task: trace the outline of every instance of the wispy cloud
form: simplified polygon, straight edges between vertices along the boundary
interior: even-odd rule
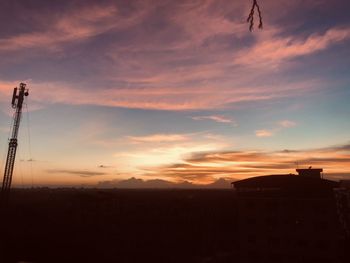
[[[32,89],[31,98],[32,103],[58,103],[78,105],[95,105],[117,107],[158,110],[179,111],[214,109],[225,109],[236,103],[253,102],[264,101],[278,99],[293,96],[300,96],[316,88],[323,87],[327,83],[320,84],[317,80],[316,82],[308,80],[292,85],[287,84],[282,88],[279,86],[253,87],[241,87],[237,89],[223,87],[218,94],[217,88],[210,86],[198,86],[191,88],[185,86],[181,86],[177,88],[155,87],[137,87],[131,88],[121,87],[101,89],[97,89],[89,92],[85,91],[77,84],[72,85],[65,83],[39,83],[32,81],[27,82]],[[12,89],[5,90],[9,95]],[[216,121],[225,121],[214,117]]]
[[[296,126],[297,124],[296,122],[288,120],[282,120],[277,123],[277,127],[274,127],[270,129],[264,129],[256,130],[255,133],[256,137],[270,137],[275,135],[281,131],[285,129],[288,129]]]
[[[274,135],[275,134],[271,131],[263,129],[259,130],[257,130],[255,131],[255,135],[258,137],[270,137]]]
[[[278,123],[281,127],[285,128],[289,128],[294,127],[298,124],[296,122],[288,120],[283,120]]]
[[[103,172],[99,172],[84,170],[77,170],[59,169],[50,169],[46,171],[49,173],[61,174],[65,174],[76,175],[82,177],[87,177],[100,176],[105,175],[107,174]]]
[[[272,25],[258,34],[253,35],[248,31],[242,15],[247,5],[230,1],[210,1],[192,2],[169,2],[165,4],[161,1],[139,2],[132,4],[132,10],[126,15],[122,4],[96,4],[66,11],[52,17],[47,25],[40,25],[39,29],[24,33],[15,33],[0,40],[0,50],[25,50],[29,48],[36,48],[42,50],[61,50],[62,54],[56,57],[60,62],[54,64],[63,72],[64,80],[57,74],[57,79],[42,78],[45,68],[40,68],[32,82],[38,92],[35,99],[49,103],[87,104],[129,108],[164,110],[185,110],[224,109],[238,103],[274,100],[308,94],[312,91],[327,88],[327,81],[319,77],[308,78],[296,77],[286,83],[285,78],[276,76],[270,67],[258,67],[267,64],[279,64],[278,70],[282,72],[286,65],[282,63],[292,58],[308,55],[320,50],[324,50],[349,39],[349,29],[345,27],[336,27],[306,36],[288,34],[284,28]],[[79,50],[84,58],[84,68],[65,58],[71,52],[75,53],[74,44],[78,44],[85,48]],[[80,72],[71,77],[84,76],[81,81],[70,80],[65,73],[71,68],[78,68]],[[217,122],[229,122],[229,119],[222,116],[202,116]],[[38,59],[46,60],[42,52],[35,52]]]
[[[200,133],[196,133],[192,134],[166,134],[168,135],[158,134],[133,138],[136,142],[131,141],[130,148],[128,151],[122,152],[116,152],[114,155],[116,161],[124,166],[130,167],[132,173],[139,176],[143,175],[143,171],[149,167],[155,167],[180,162],[185,158],[195,152],[205,152],[223,149],[229,145],[230,145],[225,139],[220,136],[215,136],[214,134]]]
[[[35,162],[39,161],[31,158],[26,160],[22,159],[19,161],[23,162]]]
[[[127,137],[131,142],[138,143],[153,143],[172,142],[180,142],[187,141],[190,139],[188,135],[178,134],[151,134],[153,135],[143,136],[127,136]]]
[[[180,162],[174,164],[145,168],[144,171],[146,176],[161,176],[161,178],[170,178],[174,180],[180,180],[184,179],[196,182],[210,181],[220,177],[233,178],[244,178],[253,176],[273,174],[286,174],[295,172],[295,168],[308,167],[310,166],[324,168],[326,178],[340,179],[339,174],[343,174],[341,178],[346,178],[350,173],[350,156],[349,145],[345,145],[315,149],[274,151],[270,152],[266,151],[211,151],[194,153]]]
[[[119,29],[129,27],[136,23],[142,16],[142,14],[137,12],[125,17],[122,16],[116,5],[111,4],[109,5],[93,5],[70,10],[63,14],[44,18],[40,21],[51,21],[45,25],[40,26],[45,28],[40,31],[34,31],[11,36],[0,40],[0,51],[10,51],[28,48],[35,48],[53,50],[60,49],[62,44],[73,42],[77,43],[77,42],[91,38],[114,29]],[[39,16],[43,16],[43,14],[38,14]]]
[[[0,94],[2,95],[0,99],[4,99],[6,95],[8,95],[12,94],[13,88],[14,88],[19,85],[19,81],[1,81],[0,79]]]
[[[350,28],[346,27],[344,28],[329,28],[326,32],[313,34],[304,39],[300,38],[300,36],[293,36],[281,37],[277,35],[278,31],[273,33],[267,34],[263,38],[252,47],[241,51],[242,52],[236,56],[236,63],[253,65],[257,66],[276,65],[284,60],[291,59],[315,53],[328,48],[333,45],[349,39],[350,37]]]
[[[234,120],[231,119],[221,115],[211,115],[207,116],[198,116],[190,117],[194,120],[211,120],[220,123],[235,123]]]
[[[113,166],[108,165],[100,164],[102,165],[98,165],[98,168],[106,169],[115,167]]]

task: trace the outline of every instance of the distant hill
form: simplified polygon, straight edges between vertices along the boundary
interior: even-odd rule
[[[140,179],[133,177],[125,180],[120,180],[102,181],[97,184],[97,188],[109,188],[132,189],[169,189],[173,188],[180,189],[228,189],[230,188],[230,183],[233,181],[221,178],[209,184],[194,184],[190,182],[186,181],[179,183],[175,183],[168,181],[160,179],[156,179],[146,180]]]
[[[229,188],[231,187],[231,183],[233,180],[228,181],[227,179],[221,178],[217,180],[210,184],[206,185],[207,188],[219,189],[224,188]]]

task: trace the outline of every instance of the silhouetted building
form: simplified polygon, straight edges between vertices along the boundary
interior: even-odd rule
[[[342,252],[341,246],[343,238],[343,232],[339,223],[333,190],[338,187],[339,183],[321,178],[322,169],[313,169],[297,169],[298,175],[290,174],[262,176],[247,179],[235,182],[233,184],[238,196],[238,223],[240,262],[341,262]]]
[[[350,180],[341,180],[340,183],[339,188],[335,189],[336,204],[339,220],[344,231],[345,235],[348,240],[350,239]]]
[[[300,176],[312,177],[313,178],[318,178],[318,179],[322,178],[321,175],[321,174],[323,171],[323,169],[312,169],[311,167],[307,169],[296,169],[296,170]]]

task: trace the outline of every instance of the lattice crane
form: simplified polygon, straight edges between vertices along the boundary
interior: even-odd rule
[[[18,145],[17,140],[22,111],[22,107],[24,99],[24,97],[29,95],[28,90],[25,83],[20,83],[19,90],[16,86],[13,91],[13,95],[11,104],[13,109],[15,109],[14,120],[11,137],[9,141],[8,151],[7,156],[6,163],[1,191],[3,198],[7,198],[11,185],[14,166],[16,154],[17,146]]]

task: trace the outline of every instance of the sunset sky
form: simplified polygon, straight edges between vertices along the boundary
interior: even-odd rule
[[[20,128],[19,146],[13,182],[16,186],[37,185],[94,185],[104,181],[116,181],[134,177],[146,180],[157,178],[174,182],[210,183],[220,178],[233,180],[259,175],[293,173],[297,167],[323,167],[326,177],[332,179],[349,178],[350,172],[350,2],[346,0],[260,0],[264,25],[263,31],[256,28],[250,33],[246,20],[252,0],[155,0],[121,1],[61,0],[57,1],[37,0],[24,1],[2,0],[0,6],[0,144],[3,172],[13,111],[10,105],[12,90],[22,82],[27,83],[30,92]]]

